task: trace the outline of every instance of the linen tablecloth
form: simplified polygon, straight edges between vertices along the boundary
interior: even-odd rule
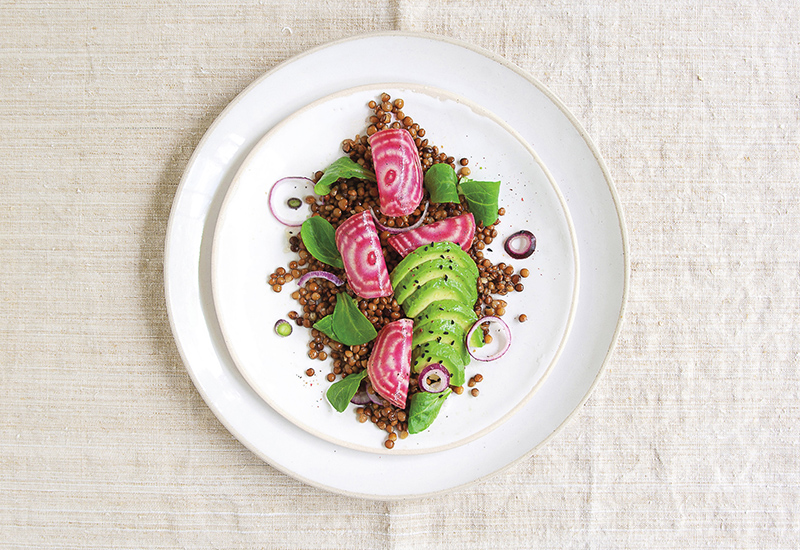
[[[0,548],[61,548],[798,548],[800,544],[800,278],[800,7],[788,1],[456,2],[438,0],[323,2],[54,2],[0,1],[0,449]],[[615,180],[627,219],[632,275],[625,325],[610,364],[591,398],[564,430],[534,455],[485,482],[433,498],[396,502],[361,500],[322,491],[288,477],[261,461],[225,430],[195,389],[177,351],[167,318],[162,270],[167,220],[179,180],[202,135],[227,104],[253,80],[282,61],[325,42],[373,31],[422,31],[469,42],[504,57],[539,79],[565,102],[596,142]],[[364,52],[364,63],[391,63],[393,52]]]

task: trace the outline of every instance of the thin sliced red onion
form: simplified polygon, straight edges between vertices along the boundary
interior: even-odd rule
[[[536,245],[536,239],[533,233],[527,230],[521,230],[508,237],[504,243],[504,249],[513,259],[524,259],[529,257],[534,252]]]
[[[307,273],[300,277],[297,281],[298,286],[303,287],[307,281],[313,278],[321,278],[331,282],[336,286],[340,286],[344,284],[342,280],[338,278],[335,274],[325,271],[312,271]]]
[[[419,375],[418,379],[419,387],[424,391],[431,393],[440,393],[449,387],[450,381],[450,375],[448,370],[440,363],[432,363],[423,368]],[[435,382],[429,382],[427,378],[431,375],[438,376],[439,380]]]
[[[384,406],[387,402],[375,392],[371,385],[368,385],[366,391],[369,401],[378,405]]]
[[[358,405],[364,405],[368,404],[373,401],[365,390],[358,390],[351,400],[351,403]]]
[[[296,176],[291,176],[280,179],[274,183],[269,193],[269,207],[272,214],[281,224],[291,227],[299,227],[311,214],[310,205],[303,200],[308,196],[317,196],[314,192],[314,182],[308,178]],[[302,202],[301,206],[297,208],[288,207],[288,201],[293,198],[299,198]]]
[[[290,323],[284,319],[280,319],[275,323],[274,328],[276,334],[282,337],[286,337],[292,334],[292,327]]]
[[[430,203],[426,202],[424,209],[418,220],[413,224],[409,226],[400,228],[390,227],[380,223],[377,214],[374,209],[370,206],[370,211],[373,217],[376,228],[380,231],[385,231],[391,234],[396,234],[405,232],[420,227],[424,221],[427,214]]]
[[[477,360],[486,362],[495,360],[500,358],[507,352],[511,345],[511,331],[507,324],[501,318],[493,316],[486,316],[476,321],[469,331],[466,336],[467,350],[471,357]],[[469,345],[472,335],[477,330],[481,330],[481,324],[490,323],[490,333],[493,337],[492,343],[487,344],[480,348],[476,348]],[[493,326],[498,329],[494,335],[491,330]]]

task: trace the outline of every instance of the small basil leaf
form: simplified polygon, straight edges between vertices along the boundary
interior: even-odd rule
[[[348,406],[352,398],[357,392],[362,380],[366,377],[368,371],[364,370],[359,373],[350,375],[331,385],[326,393],[326,397],[333,407],[339,412],[343,412]]]
[[[485,228],[497,221],[498,215],[498,202],[500,185],[500,181],[490,182],[467,180],[460,181],[460,189],[466,200],[468,208],[475,218],[476,224],[482,223]]]
[[[315,215],[303,222],[301,229],[301,237],[306,248],[311,255],[318,260],[329,265],[340,268],[344,267],[342,259],[335,242],[335,231],[331,223],[319,216]]]
[[[424,178],[424,185],[430,195],[430,199],[432,203],[460,203],[457,188],[457,176],[455,171],[449,164],[439,163],[431,166],[427,171]]]
[[[445,400],[450,394],[452,390],[448,387],[445,391],[438,393],[418,392],[412,395],[408,421],[408,432],[411,434],[419,433],[427,429],[433,422],[437,416]]]
[[[367,318],[359,309],[354,299],[344,292],[337,294],[336,302],[332,316],[332,323],[336,341],[346,345],[359,345],[364,344],[372,340],[377,336],[377,332],[371,322]]]
[[[464,365],[456,363],[448,366],[447,368],[450,375],[450,384],[454,386],[460,386],[464,384],[466,380],[465,375],[465,369]]]
[[[485,344],[484,339],[484,335],[483,331],[479,328],[474,331],[469,340],[468,345],[477,348],[482,348]]]
[[[353,161],[348,157],[341,157],[332,163],[329,167],[325,169],[323,175],[315,185],[314,190],[317,195],[327,195],[330,191],[333,184],[340,179],[357,178],[375,182],[376,178],[373,173],[357,163]]]
[[[335,333],[333,329],[333,315],[329,314],[316,322],[312,327],[322,332],[332,339],[336,340]]]

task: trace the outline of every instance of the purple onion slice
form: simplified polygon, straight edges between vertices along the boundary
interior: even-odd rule
[[[534,252],[536,245],[536,239],[533,233],[527,230],[522,230],[513,234],[507,238],[504,244],[505,251],[514,259],[524,259],[529,257]]]
[[[386,401],[375,392],[374,388],[370,385],[367,385],[366,391],[369,401],[378,405],[382,406],[386,406]]]
[[[309,279],[316,278],[321,278],[331,282],[336,286],[340,286],[345,283],[334,274],[326,271],[312,271],[307,273],[300,277],[297,281],[298,286],[303,287]]]
[[[274,324],[274,329],[277,334],[282,337],[286,337],[292,334],[293,329],[290,323],[284,319],[280,319]]]
[[[419,387],[424,391],[431,393],[440,393],[449,387],[450,381],[450,375],[448,370],[440,363],[432,363],[423,368],[419,375],[418,379]]]
[[[389,227],[379,222],[377,214],[371,206],[370,211],[373,217],[376,228],[380,231],[385,231],[391,234],[396,234],[415,229],[421,226],[427,214],[430,203],[426,202],[424,209],[418,220],[413,224],[409,226],[400,228],[394,227]]]
[[[495,360],[500,358],[507,352],[511,345],[511,331],[507,324],[501,318],[493,316],[487,316],[477,320],[466,335],[467,350],[471,357],[477,360],[486,362]],[[487,322],[489,325],[489,332],[492,336],[492,343],[479,348],[469,345],[473,334],[478,330],[482,330],[481,326]]]
[[[360,390],[356,392],[356,393],[351,400],[351,403],[358,405],[364,405],[368,404],[372,402],[366,390]]]
[[[317,196],[314,192],[314,182],[308,178],[293,176],[280,179],[274,183],[269,193],[269,209],[273,216],[282,224],[291,227],[299,227],[312,213],[309,205],[304,199],[308,196]],[[300,206],[296,206],[296,199],[301,201]]]

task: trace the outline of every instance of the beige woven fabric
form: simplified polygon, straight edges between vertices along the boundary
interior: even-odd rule
[[[0,9],[0,548],[671,548],[800,548],[800,277],[800,83],[800,10],[795,2],[705,0],[598,2],[449,2],[437,0],[322,2],[48,2],[2,0]],[[375,30],[427,31],[484,46],[531,72],[564,100],[595,139],[619,188],[630,232],[632,279],[627,321],[609,370],[577,418],[539,453],[487,482],[437,498],[395,503],[363,501],[326,493],[289,478],[263,463],[224,429],[193,387],[172,340],[163,297],[163,246],[171,201],[188,158],[215,117],[247,84],[282,60],[331,40]],[[364,63],[392,63],[392,52],[365,52]]]

